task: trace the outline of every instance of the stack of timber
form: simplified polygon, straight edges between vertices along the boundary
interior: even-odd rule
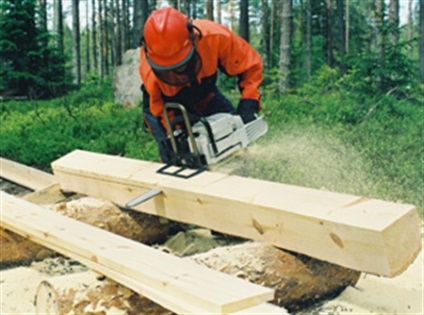
[[[37,204],[44,204],[57,203],[51,210],[80,221],[145,244],[154,244],[163,242],[167,237],[169,229],[169,221],[147,214],[124,211],[109,201],[77,196],[70,198],[62,193],[55,177],[50,174],[0,157],[1,169],[1,177],[35,191],[23,196],[24,199]],[[0,263],[14,263],[22,261],[41,260],[56,254],[47,248],[11,231],[0,228],[0,244],[1,248]]]
[[[420,222],[416,208],[412,205],[402,204],[344,194],[318,190],[211,172],[204,172],[188,179],[157,173],[162,164],[76,150],[52,163],[53,171],[63,190],[75,192],[109,200],[124,207],[129,200],[152,190],[161,191],[160,195],[132,208],[138,211],[165,217],[169,219],[204,227],[224,233],[254,240],[262,241],[281,248],[303,254],[358,271],[391,277],[398,275],[410,265],[421,249]]]
[[[203,264],[210,268],[249,280],[251,282],[275,288],[275,297],[272,303],[297,309],[355,283],[359,273],[310,258],[308,264],[296,255],[270,247],[263,251],[265,244],[244,244],[233,248],[228,246],[196,257],[195,262]],[[158,229],[156,220],[139,220],[145,228],[141,228],[131,220],[131,217],[152,217],[141,213],[130,211],[124,217],[122,210],[107,201],[89,197],[81,197],[73,195],[69,198],[61,192],[52,175],[40,171],[12,161],[4,160],[4,173],[8,180],[37,190],[22,198],[40,204],[60,202],[53,207],[55,211],[66,216],[125,237],[145,243],[160,243],[164,236],[166,228]],[[168,314],[170,311],[129,289],[105,277],[101,277],[91,271],[52,278],[40,283],[36,297],[37,313],[42,314],[60,314],[75,313],[82,314],[86,312],[113,313],[119,309],[123,314]],[[242,239],[231,239],[211,234],[207,229],[180,231],[159,248],[180,256],[192,255],[231,243],[241,244]],[[56,253],[11,231],[0,229],[0,245],[2,249],[2,260],[15,263],[22,261],[40,260]],[[336,281],[325,281],[328,285],[321,285],[323,273],[331,274]],[[27,177],[24,173],[37,175]],[[261,264],[255,263],[259,260],[263,260]],[[287,290],[287,283],[292,289]],[[308,279],[307,286],[304,280]],[[47,185],[47,189],[42,188]]]
[[[274,291],[248,282],[162,252],[142,244],[66,217],[5,193],[1,193],[3,211],[1,219],[2,227],[13,231],[62,254],[81,262],[90,268],[128,287],[151,300],[176,313],[237,314],[257,313],[262,314],[283,314],[282,309],[264,302],[273,299]]]

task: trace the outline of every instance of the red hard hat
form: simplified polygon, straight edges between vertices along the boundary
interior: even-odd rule
[[[144,27],[144,35],[147,51],[147,60],[151,67],[156,70],[165,71],[172,70],[182,66],[190,59],[194,51],[194,47],[187,24],[189,21],[188,17],[175,9],[170,7],[166,7],[154,11],[147,20]]]

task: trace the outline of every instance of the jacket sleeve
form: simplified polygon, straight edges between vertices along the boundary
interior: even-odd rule
[[[157,79],[147,62],[145,58],[145,53],[141,48],[140,54],[140,58],[139,73],[142,81],[146,90],[149,95],[149,102],[148,106],[151,113],[159,119],[161,120],[163,126],[165,126],[165,121],[163,113],[164,102],[162,98],[158,80]]]
[[[227,74],[231,76],[238,76],[238,84],[241,95],[241,99],[253,99],[259,101],[260,97],[259,87],[263,79],[263,67],[262,60],[258,52],[252,47],[242,38],[227,29],[226,36],[221,36],[219,46],[219,59],[220,65]]]

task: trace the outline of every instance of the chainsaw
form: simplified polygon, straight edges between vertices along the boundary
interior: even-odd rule
[[[175,103],[166,103],[164,107],[164,114],[166,126],[169,132],[168,140],[172,151],[168,153],[171,158],[171,162],[158,170],[158,172],[179,177],[191,177],[207,169],[208,165],[216,164],[232,155],[236,152],[245,148],[251,143],[256,140],[267,132],[268,128],[266,121],[262,117],[258,117],[254,120],[246,124],[244,124],[240,116],[229,113],[218,113],[207,117],[191,116],[183,105]],[[179,118],[171,122],[168,115],[170,110],[180,113]],[[183,175],[187,169],[194,170],[188,175]]]

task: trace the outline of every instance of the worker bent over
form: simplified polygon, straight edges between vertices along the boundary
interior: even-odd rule
[[[142,81],[144,119],[159,146],[159,152],[162,162],[169,163],[167,134],[165,127],[163,108],[166,102],[181,103],[189,113],[207,116],[220,112],[227,112],[240,115],[244,123],[254,120],[260,108],[260,94],[258,90],[263,78],[262,73],[263,68],[260,55],[243,39],[221,25],[208,20],[192,20],[175,9],[169,7],[156,10],[150,15],[145,24],[142,42],[141,57],[139,71]],[[216,85],[218,69],[230,76],[237,76],[241,97],[236,110],[230,102],[219,90]]]

